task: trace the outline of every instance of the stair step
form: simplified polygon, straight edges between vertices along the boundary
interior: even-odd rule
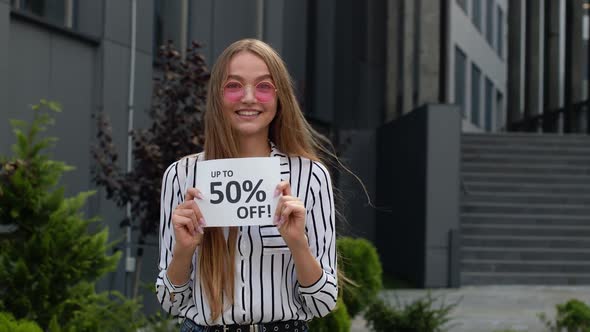
[[[499,163],[522,164],[537,164],[542,163],[547,165],[572,166],[588,166],[590,163],[590,156],[572,156],[550,155],[538,155],[516,154],[494,153],[487,153],[483,154],[479,153],[462,153],[462,162],[488,162]]]
[[[527,146],[508,144],[503,145],[495,144],[482,144],[478,145],[462,145],[461,150],[463,154],[478,154],[482,155],[490,153],[498,154],[515,155],[553,156],[587,156],[590,152],[590,145],[573,147],[568,145],[558,146]]]
[[[468,203],[472,202],[493,203],[512,203],[516,204],[520,203],[543,204],[574,204],[590,206],[590,195],[577,195],[557,194],[535,193],[468,193],[461,196],[462,202]]]
[[[460,230],[462,235],[479,235],[502,236],[504,235],[511,236],[586,236],[590,237],[590,226],[576,226],[554,225],[546,225],[542,226],[536,225],[509,225],[487,224],[473,224],[463,223]]]
[[[569,216],[545,214],[523,214],[519,215],[500,213],[461,213],[461,223],[464,224],[476,223],[481,224],[504,224],[509,225],[513,224],[524,225],[549,225],[590,226],[590,219],[586,216]]]
[[[553,284],[570,285],[583,285],[590,284],[590,273],[531,273],[518,272],[508,273],[506,272],[502,273],[498,272],[494,273],[488,272],[461,272],[461,283],[464,285],[487,285],[500,284],[507,285],[511,284],[516,285],[549,285]]]
[[[510,248],[533,247],[562,248],[567,248],[590,249],[590,237],[572,236],[510,236],[464,235],[460,237],[462,246],[478,246],[497,247]]]
[[[544,174],[544,175],[524,173],[488,173],[462,172],[461,174],[463,181],[469,184],[470,181],[481,181],[499,183],[537,184],[576,184],[587,185],[590,190],[590,176],[586,175],[553,174]]]
[[[539,248],[535,247],[519,248],[495,248],[474,246],[472,247],[463,247],[462,250],[461,259],[486,260],[503,260],[501,259],[512,260],[541,261],[588,261],[588,257],[590,257],[590,249],[576,249],[568,248],[564,249],[548,248],[543,247]]]
[[[485,143],[490,142],[503,144],[516,143],[539,143],[543,144],[552,143],[557,143],[572,144],[577,143],[586,144],[590,143],[590,136],[583,134],[569,134],[547,133],[496,133],[492,134],[488,133],[483,134],[475,133],[464,133],[461,137],[463,142],[467,143],[478,142],[483,142]]]
[[[586,261],[537,261],[515,260],[476,260],[466,259],[461,261],[462,271],[467,272],[492,272],[509,273],[513,272],[536,273],[590,273],[590,262]]]
[[[461,202],[461,212],[470,213],[491,213],[520,214],[542,214],[575,215],[586,216],[590,220],[590,205],[558,204],[546,204],[518,203],[499,203],[477,202]]]
[[[590,284],[590,135],[537,134],[533,133],[502,133],[498,134],[461,134],[461,218],[460,229],[461,283],[465,285],[510,284],[562,284],[567,285]]]
[[[590,165],[586,166],[560,166],[541,164],[528,164],[506,163],[496,163],[474,162],[466,162],[461,165],[462,172],[475,173],[494,173],[511,174],[513,173],[520,174],[524,173],[529,174],[536,174],[540,175],[542,174],[557,175],[561,174],[574,175],[590,176]]]
[[[481,181],[463,181],[462,186],[463,190],[469,193],[502,193],[509,192],[513,193],[517,192],[524,193],[536,193],[586,195],[590,195],[590,187],[586,184],[580,184],[570,183],[566,184],[550,183],[499,183],[487,181]]]

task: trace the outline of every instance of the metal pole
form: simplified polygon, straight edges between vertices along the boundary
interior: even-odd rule
[[[256,3],[257,18],[257,23],[256,38],[262,40],[264,39],[264,0],[257,0]]]
[[[586,82],[586,86],[587,90],[585,103],[583,107],[584,107],[586,119],[586,134],[590,134],[590,0],[587,0],[584,7],[585,9],[585,16],[587,17],[586,21],[588,22],[587,27],[588,38],[586,41],[587,62],[586,67],[587,73]]]
[[[131,0],[131,33],[130,56],[129,86],[128,105],[128,122],[127,145],[127,173],[131,172],[133,164],[132,147],[132,138],[131,131],[133,130],[134,108],[135,69],[136,33],[136,0]],[[131,251],[131,238],[132,234],[131,221],[131,204],[127,202],[126,209],[126,216],[128,223],[126,227],[125,265],[125,295],[129,297],[129,292],[131,288],[128,284],[131,279],[131,273],[135,271],[135,257],[132,256]]]

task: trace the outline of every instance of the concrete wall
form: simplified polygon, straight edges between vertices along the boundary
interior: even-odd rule
[[[459,174],[460,152],[460,112],[457,106],[426,105],[394,121],[386,124],[378,129],[377,148],[376,203],[378,207],[375,230],[377,247],[381,257],[385,272],[399,279],[404,279],[419,287],[449,287],[452,282],[451,258],[453,254],[449,239],[450,232],[457,229],[459,225]]]

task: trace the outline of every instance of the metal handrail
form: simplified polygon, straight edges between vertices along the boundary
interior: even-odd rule
[[[563,107],[558,109],[547,111],[541,114],[539,114],[514,122],[509,125],[509,131],[531,131],[535,132],[539,131],[544,132],[554,132],[558,131],[560,116],[564,115],[570,109],[567,107]],[[572,113],[573,117],[579,117],[581,113],[586,113],[586,126],[585,131],[579,128],[573,131],[567,131],[571,133],[584,133],[590,135],[590,100],[586,100],[584,101],[578,102],[571,105]],[[548,130],[545,128],[557,128],[554,130]]]

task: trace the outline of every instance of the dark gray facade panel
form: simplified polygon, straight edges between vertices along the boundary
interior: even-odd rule
[[[211,46],[212,42],[211,39],[212,35],[213,15],[213,9],[214,7],[213,0],[194,0],[190,2],[189,11],[190,30],[188,32],[188,36],[189,40],[199,42],[204,46],[203,51],[207,63],[210,69],[213,63],[213,50]]]
[[[256,0],[235,1],[229,0],[216,0],[214,3],[214,21],[212,31],[212,37],[211,44],[213,51],[213,59],[216,59],[219,54],[230,44],[237,40],[245,38],[255,38],[257,25],[256,19],[257,15],[256,8]]]
[[[127,113],[129,62],[129,49],[113,42],[105,40],[102,48],[103,70],[100,74],[103,82],[102,94],[99,98],[99,102],[102,106],[102,110],[109,116],[112,126],[113,143],[115,146],[119,155],[118,164],[121,170],[126,170],[126,158],[128,115]],[[119,228],[119,223],[122,219],[124,215],[123,210],[119,209],[110,201],[105,198],[104,194],[104,190],[101,189],[95,203],[104,222],[112,230],[111,237],[120,239],[124,234]],[[89,144],[94,144],[94,139]],[[94,127],[94,132],[96,132],[96,127]]]
[[[341,192],[342,202],[336,202],[341,204],[337,206],[346,218],[345,223],[338,226],[345,234],[356,237],[362,237],[374,242],[375,240],[375,228],[376,210],[368,204],[368,199],[362,185],[365,186],[371,200],[375,200],[375,188],[376,176],[375,172],[377,156],[376,155],[376,130],[342,130],[339,134],[339,154],[344,162],[356,176],[360,178],[362,184],[352,175],[346,172],[341,170],[337,180],[337,187]]]
[[[304,96],[306,89],[306,71],[307,33],[307,9],[307,1],[285,1],[281,15],[284,26],[282,39],[284,39],[282,46],[281,54],[288,67],[289,71],[294,79],[296,91],[298,96]],[[268,24],[266,29],[272,29],[272,25]]]
[[[360,76],[357,96],[358,96],[357,107],[351,110],[356,120],[352,125],[357,128],[376,128],[383,123],[385,108],[385,84],[384,86],[386,72],[384,64],[367,63],[363,63],[359,66],[360,72]]]
[[[180,38],[181,36],[182,14],[181,1],[172,1],[160,0],[160,8],[164,17],[162,29],[162,43],[166,43],[170,39],[180,51],[181,42]]]
[[[460,151],[461,117],[458,106],[438,105],[428,105],[428,118],[426,175],[427,179],[426,198],[426,270],[425,287],[446,287],[450,285],[448,266],[450,254],[449,241],[449,231],[459,228],[460,176]]]
[[[409,281],[416,286],[424,285],[425,263],[425,252],[426,186],[426,172],[427,116],[426,112],[413,111],[392,122],[386,124],[379,128],[377,139],[377,157],[376,176],[379,180],[376,184],[376,205],[380,208],[377,213],[375,233],[376,237],[375,241],[385,273],[395,278]]]
[[[359,118],[357,113],[360,106],[360,98],[359,93],[362,68],[359,67],[363,51],[365,53],[367,48],[365,38],[366,30],[365,26],[367,21],[366,4],[359,1],[351,0],[340,0],[335,3],[334,9],[335,11],[335,28],[337,33],[333,35],[334,43],[334,52],[336,56],[333,57],[334,67],[338,69],[334,71],[333,75],[335,91],[334,92],[334,99],[333,120],[338,127],[350,129],[354,128]]]
[[[136,49],[141,52],[145,54],[152,54],[153,36],[154,5],[153,0],[137,0],[136,35]],[[129,26],[131,23],[129,19]]]
[[[8,3],[0,1],[0,45],[9,45],[10,13],[10,7]],[[8,102],[10,94],[11,96],[10,88],[12,84],[12,78],[7,75],[3,74],[0,77],[0,100],[5,101],[3,109],[0,112],[0,116],[5,120],[5,113],[13,106]],[[8,148],[7,140],[11,134],[7,121],[2,121],[0,125],[0,154],[3,154],[8,151],[7,146]],[[10,68],[9,60],[10,60],[9,52],[5,51],[0,51],[0,73],[8,73],[8,69]]]
[[[283,20],[287,17],[296,13],[290,13],[285,15],[286,0],[276,0],[272,1],[263,1],[263,24],[262,39],[273,47],[277,51],[282,54],[284,49],[285,44],[289,43],[289,40],[284,38],[285,29],[289,27],[283,23]]]
[[[77,22],[76,31],[99,38],[102,36],[103,30],[103,23],[105,3],[104,1],[88,0],[77,0],[76,7],[78,9],[76,13],[78,15],[75,21]]]
[[[427,288],[441,288],[450,286],[448,271],[448,267],[449,263],[448,258],[448,247],[431,247],[426,250],[425,256],[426,265],[425,269],[424,284],[422,287]]]
[[[461,117],[457,106],[437,105],[428,105],[429,109],[428,115],[427,162],[427,212],[428,224],[433,226],[428,228],[427,241],[427,246],[444,247],[448,246],[448,239],[446,231],[449,227],[458,227],[459,223],[459,188]]]
[[[151,120],[148,113],[151,105],[152,91],[153,60],[152,56],[137,52],[136,57],[135,90],[134,95],[134,128],[148,128],[151,124]]]
[[[95,186],[91,184],[89,171],[91,163],[87,142],[91,139],[91,124],[90,117],[93,107],[93,97],[94,57],[96,49],[54,34],[51,38],[51,49],[50,80],[48,99],[60,102],[64,111],[56,116],[56,123],[49,132],[60,139],[54,151],[55,158],[64,161],[76,167],[76,169],[65,174],[64,182],[68,184],[66,188],[66,195],[74,195],[81,191],[87,191]]]
[[[129,47],[131,26],[130,22],[131,12],[131,7],[130,0],[105,0],[104,3],[105,6],[104,39],[120,44],[125,45]]]
[[[51,53],[51,33],[41,30],[30,24],[13,21],[10,25],[10,33],[7,50],[8,60],[5,75],[0,75],[6,78],[5,86],[2,90],[7,91],[5,107],[2,115],[4,120],[16,118],[28,121],[34,117],[29,105],[37,103],[40,99],[49,97]],[[15,142],[14,135],[8,121],[1,121],[0,126],[0,154],[12,154],[10,146]]]
[[[314,104],[311,107],[310,117],[323,121],[327,123],[332,123],[335,115],[334,104],[335,97],[341,95],[342,91],[334,90],[334,71],[335,64],[334,60],[336,56],[335,41],[334,36],[336,35],[335,18],[335,13],[334,9],[336,5],[336,0],[320,0],[315,4],[317,7],[317,20],[322,22],[318,26],[315,43],[315,69],[315,77],[307,78],[314,81],[313,100]]]

